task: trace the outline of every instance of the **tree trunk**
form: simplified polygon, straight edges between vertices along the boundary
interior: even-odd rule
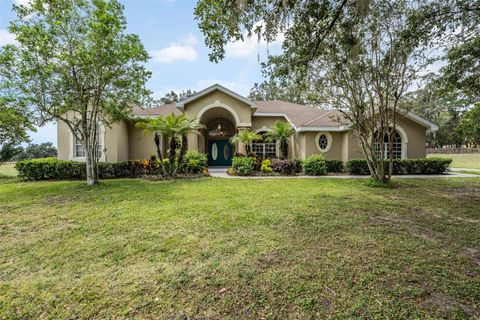
[[[183,161],[185,155],[188,148],[188,142],[187,137],[184,133],[182,136],[182,142],[179,154],[177,161],[177,167],[175,171],[175,173],[181,168]]]
[[[169,160],[169,175],[172,175],[174,172],[175,164],[175,160],[177,145],[176,137],[174,136],[172,136],[170,140]]]
[[[160,165],[163,175],[167,175],[166,169],[164,164],[163,162],[163,158],[162,153],[160,147],[160,138],[157,132],[155,132],[154,136],[154,140],[156,147],[157,152],[157,156],[160,162]]]
[[[288,155],[288,143],[285,141],[281,141],[281,142],[280,146],[282,155],[282,159],[287,159]]]
[[[97,161],[95,161],[94,153],[91,146],[87,143],[85,144],[84,142],[85,153],[86,171],[87,185],[91,186],[99,183],[98,179],[97,168]]]

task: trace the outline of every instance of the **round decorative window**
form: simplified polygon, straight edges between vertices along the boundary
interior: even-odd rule
[[[316,139],[316,143],[317,149],[321,152],[326,152],[330,149],[332,141],[332,137],[330,133],[326,132],[321,132],[317,134]]]

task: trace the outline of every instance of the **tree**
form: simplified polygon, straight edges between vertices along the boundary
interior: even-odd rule
[[[10,80],[13,76],[14,53],[15,47],[8,45],[4,47],[0,47],[0,146],[3,160],[0,160],[0,163],[7,161],[20,151],[18,147],[20,143],[29,141],[27,130],[35,131],[34,125],[36,120],[35,115],[29,109],[23,96],[16,93],[14,83]]]
[[[157,103],[164,104],[169,104],[178,102],[184,100],[193,95],[197,93],[196,92],[192,90],[188,89],[189,90],[183,90],[178,94],[173,91],[169,91],[171,92],[165,94],[164,97],[160,98],[158,101],[154,101]]]
[[[5,143],[7,144],[2,144],[0,148],[0,165],[13,159],[16,155],[22,151],[22,147],[14,145],[10,143]]]
[[[259,84],[255,83],[251,89],[248,98],[252,100],[278,100],[307,105],[312,105],[319,101],[315,92],[310,92],[303,86],[284,79],[280,80],[276,79],[269,79]]]
[[[385,169],[384,153],[391,160],[393,156],[392,142],[399,111],[399,102],[415,76],[422,55],[417,49],[420,39],[411,29],[410,12],[415,9],[415,5],[405,0],[397,1],[382,0],[370,1],[365,0],[355,1],[306,0],[273,2],[269,1],[244,3],[236,1],[222,2],[203,0],[198,3],[195,11],[200,28],[206,37],[206,44],[211,48],[210,59],[215,62],[224,57],[224,47],[231,40],[244,39],[244,30],[270,41],[284,31],[283,53],[268,59],[269,76],[278,79],[286,78],[305,85],[308,91],[319,91],[320,101],[329,108],[336,108],[342,112],[344,117],[337,120],[353,124],[352,130],[358,137],[372,176],[379,181],[388,182],[391,176],[393,161]],[[388,143],[386,149],[383,141],[386,136]]]
[[[53,143],[49,142],[38,144],[29,144],[26,148],[21,150],[14,158],[16,161],[23,160],[27,160],[39,158],[56,157],[57,155],[57,150]]]
[[[145,104],[150,93],[144,86],[150,75],[143,65],[148,59],[148,55],[137,35],[125,34],[126,22],[122,5],[115,0],[33,0],[29,6],[13,6],[18,18],[10,24],[9,30],[18,40],[19,46],[12,50],[14,57],[13,70],[7,80],[15,85],[16,92],[27,100],[30,106],[39,113],[44,121],[54,119],[65,123],[77,140],[81,142],[85,150],[87,184],[92,185],[98,183],[98,168],[97,164],[102,152],[99,147],[99,131],[101,126],[107,126],[129,115],[134,104]]]
[[[480,103],[473,108],[465,113],[462,118],[457,129],[457,131],[462,138],[469,144],[473,144],[475,146],[480,146]]]
[[[236,134],[230,138],[230,143],[234,144],[235,143],[243,143],[245,146],[246,151],[246,155],[249,156],[251,155],[251,143],[256,140],[262,140],[263,138],[261,135],[249,130],[241,130]]]
[[[281,121],[276,121],[271,131],[267,133],[267,141],[271,141],[276,142],[280,144],[281,158],[285,160],[288,156],[288,142],[294,133],[294,129],[287,122]]]
[[[146,132],[154,133],[154,139],[157,151],[157,155],[159,159],[163,174],[169,176],[174,176],[182,166],[184,157],[187,150],[187,134],[197,132],[201,127],[201,126],[196,119],[191,119],[184,114],[176,115],[173,113],[167,116],[159,116],[155,118],[147,119],[138,119],[136,126],[142,129]],[[168,170],[163,163],[163,156],[160,149],[160,137],[163,137],[169,141],[168,160]]]

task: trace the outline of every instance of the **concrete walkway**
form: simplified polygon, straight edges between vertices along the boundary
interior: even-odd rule
[[[365,179],[370,177],[366,175],[336,175],[314,176],[231,176],[227,174],[228,167],[210,167],[208,168],[210,176],[218,178],[241,179],[295,179],[304,178],[323,179],[327,178],[344,179]],[[450,172],[442,175],[402,175],[394,176],[394,179],[400,178],[403,179],[417,179],[440,178],[466,178],[475,177],[480,178],[480,175],[462,173],[454,172]]]
[[[449,170],[454,172],[465,171],[476,172],[480,173],[480,169],[466,168],[449,168]]]

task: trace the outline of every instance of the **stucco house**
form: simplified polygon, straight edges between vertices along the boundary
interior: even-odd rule
[[[289,145],[289,158],[303,159],[312,154],[321,153],[327,159],[336,159],[344,161],[356,158],[364,158],[357,139],[348,126],[338,121],[338,111],[320,109],[282,101],[252,101],[220,85],[215,84],[180,102],[147,109],[135,106],[133,113],[135,117],[154,117],[159,115],[178,114],[183,112],[197,119],[205,128],[198,134],[193,134],[188,137],[188,148],[209,154],[209,165],[214,166],[230,165],[234,153],[243,149],[242,145],[231,145],[228,139],[240,130],[249,129],[261,134],[268,131],[277,120],[289,122],[295,131]],[[134,121],[123,121],[108,127],[102,127],[100,131],[100,143],[103,151],[101,161],[111,162],[147,158],[156,152],[152,136],[135,127]],[[394,155],[398,158],[421,158],[426,156],[426,132],[437,130],[437,126],[411,112],[399,117],[394,145]],[[82,160],[84,156],[83,147],[78,143],[65,124],[59,122],[57,126],[58,142],[58,158],[65,160]],[[262,156],[278,157],[279,149],[276,143],[257,141],[252,144],[252,151]],[[163,140],[162,151],[166,153],[167,145]]]

